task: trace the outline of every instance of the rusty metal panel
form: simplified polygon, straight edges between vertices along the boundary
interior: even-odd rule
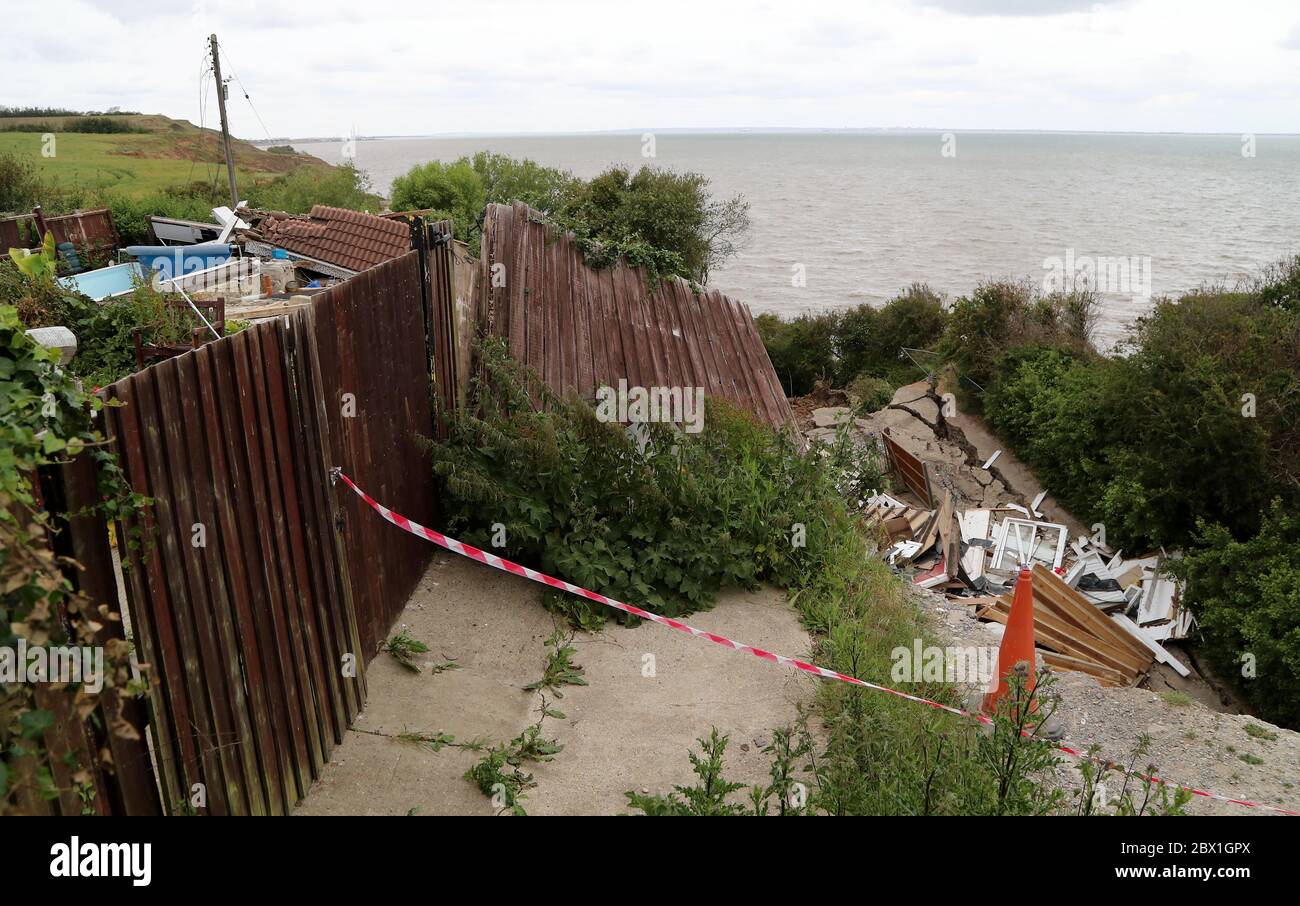
[[[310,340],[319,353],[320,388],[330,442],[329,465],[340,466],[375,498],[400,502],[404,513],[423,524],[435,525],[438,511],[435,476],[416,438],[433,436],[433,411],[424,333],[421,272],[418,253],[412,252],[369,270],[313,298]],[[372,656],[421,577],[433,550],[427,543],[406,533],[394,533],[352,494],[341,496],[347,564],[352,568],[351,591],[365,656]],[[437,305],[450,306],[455,301],[435,300]]]
[[[484,286],[479,320],[487,335],[507,338],[511,354],[537,371],[552,389],[562,394],[573,389],[589,400],[599,385],[616,385],[620,379],[637,386],[703,387],[706,394],[724,397],[778,430],[795,421],[747,307],[717,291],[695,294],[683,279],[665,280],[651,292],[645,270],[621,265],[600,271],[587,266],[575,244],[524,204],[489,205],[484,219],[480,278]]]
[[[54,234],[56,243],[71,242],[80,250],[89,249],[99,254],[105,254],[117,248],[119,238],[110,210],[103,208],[69,214],[44,217],[46,229]],[[39,245],[40,238],[37,234],[36,219],[33,214],[23,214],[0,219],[0,248],[18,247],[33,248]]]

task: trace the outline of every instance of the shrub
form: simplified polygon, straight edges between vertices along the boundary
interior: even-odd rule
[[[1095,319],[1097,294],[1086,290],[1040,295],[1029,282],[993,281],[980,284],[969,297],[962,297],[955,303],[938,348],[942,358],[956,367],[957,373],[981,388],[987,388],[997,374],[996,361],[1004,351],[1015,346],[1032,344],[1053,346],[1081,354],[1088,352]]]
[[[791,444],[722,400],[708,399],[703,433],[681,435],[665,424],[648,425],[648,441],[641,447],[621,425],[599,421],[593,407],[576,398],[557,399],[493,343],[484,348],[488,379],[476,383],[476,404],[466,411],[484,410],[486,416],[458,415],[451,444],[429,447],[435,469],[446,485],[450,526],[472,543],[487,547],[497,522],[505,526],[506,555],[582,585],[671,616],[710,607],[718,590],[726,586],[752,587],[762,579],[790,576],[804,567],[808,549],[790,545],[794,525],[802,524],[810,540],[825,529],[821,507],[838,494],[815,457],[796,455]],[[543,412],[530,406],[529,394],[547,403]],[[863,479],[879,487],[878,470]],[[871,461],[854,464],[871,470]]]
[[[1204,654],[1234,683],[1264,718],[1291,727],[1300,726],[1300,592],[1300,518],[1276,499],[1265,513],[1259,533],[1244,541],[1236,541],[1226,526],[1199,522],[1195,547],[1175,568],[1187,581],[1187,604],[1196,616],[1205,639]]]
[[[756,319],[756,326],[775,371],[787,396],[797,396],[809,393],[818,380],[833,380],[838,371],[835,343],[840,315],[833,313],[805,314],[787,322],[775,314],[761,314]]]
[[[302,166],[261,186],[254,187],[250,194],[251,203],[256,207],[295,213],[307,213],[316,204],[361,211],[380,211],[383,207],[383,199],[370,191],[371,185],[368,174],[348,162],[339,166],[330,168],[311,165]],[[210,212],[202,219],[211,220]]]
[[[1300,254],[1290,259],[1285,259],[1265,268],[1259,277],[1251,287],[1251,291],[1265,304],[1283,308],[1300,316]]]
[[[854,411],[860,415],[868,415],[888,406],[892,400],[896,389],[894,385],[888,381],[862,374],[849,383],[847,390],[853,402]]]
[[[610,245],[640,245],[675,256],[675,270],[668,271],[703,285],[707,283],[710,272],[734,254],[749,228],[748,203],[741,195],[723,200],[714,199],[709,190],[709,179],[697,173],[677,173],[664,169],[643,167],[634,174],[625,168],[614,166],[578,188],[561,211],[559,221],[582,238]]]
[[[41,202],[45,187],[37,172],[35,164],[28,158],[14,153],[0,152],[0,212],[29,212],[33,206]]]
[[[580,187],[582,182],[569,172],[541,165],[529,159],[517,159],[485,151],[481,151],[466,159],[482,181],[486,204],[493,203],[510,204],[518,200],[547,215],[557,214]]]
[[[839,357],[838,382],[845,386],[859,374],[866,374],[902,385],[919,377],[916,366],[902,355],[902,348],[931,349],[939,340],[947,324],[948,316],[943,299],[924,284],[915,283],[878,309],[866,304],[842,314],[836,343]]]
[[[457,239],[473,243],[476,239],[486,201],[486,192],[482,178],[467,159],[463,158],[451,164],[433,161],[418,165],[393,181],[390,204],[393,210],[429,210],[432,219],[452,219]]]
[[[150,241],[150,216],[158,216],[212,223],[212,207],[228,203],[228,199],[214,192],[212,186],[199,182],[187,185],[176,186],[138,198],[113,191],[102,197],[102,202],[111,211],[122,246],[146,244]]]

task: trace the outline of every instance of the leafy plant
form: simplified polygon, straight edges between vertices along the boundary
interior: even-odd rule
[[[572,655],[577,651],[572,645],[574,633],[565,634],[562,630],[558,629],[546,640],[545,645],[550,649],[543,677],[523,687],[528,691],[548,690],[557,698],[564,697],[559,687],[565,685],[586,686],[587,682],[582,676],[583,668],[572,663]]]
[[[52,280],[57,270],[57,254],[53,232],[46,232],[40,250],[35,250],[9,248],[9,256],[21,272],[34,280],[43,281]]]
[[[1238,677],[1234,685],[1265,718],[1290,727],[1300,726],[1300,599],[1300,517],[1277,500],[1267,509],[1259,533],[1243,541],[1235,540],[1225,526],[1199,523],[1196,547],[1180,562],[1174,563],[1175,572],[1187,580],[1187,605],[1197,617],[1205,642],[1204,653],[1225,677]]]
[[[453,417],[448,443],[427,445],[434,469],[444,483],[449,523],[454,532],[477,546],[489,546],[495,524],[504,524],[510,558],[668,616],[710,607],[720,587],[753,587],[761,580],[785,581],[814,563],[813,545],[829,529],[826,509],[838,495],[833,472],[816,453],[800,454],[788,438],[777,436],[725,402],[708,400],[701,434],[684,434],[665,424],[649,424],[648,439],[640,445],[619,425],[600,421],[592,407],[578,398],[558,399],[533,375],[509,358],[499,342],[489,341],[483,349],[484,376],[475,382],[473,403]],[[548,592],[548,601],[585,621],[584,629],[606,616],[557,592]],[[874,480],[874,453],[844,449],[836,462]]]
[[[743,805],[727,801],[730,795],[745,788],[745,784],[727,781],[723,775],[726,749],[729,739],[728,735],[720,735],[714,726],[708,738],[697,739],[701,753],[689,752],[689,758],[699,782],[692,786],[674,786],[674,792],[664,795],[647,795],[632,791],[625,792],[630,808],[637,809],[650,816],[733,816],[746,814]]]
[[[540,696],[539,719],[506,744],[487,747],[484,757],[468,769],[464,777],[475,785],[483,794],[499,804],[499,809],[520,817],[527,814],[523,806],[527,790],[537,786],[533,776],[522,768],[528,762],[550,762],[564,748],[559,743],[542,735],[543,723],[547,718],[564,719],[564,714],[548,706],[545,696]]]
[[[148,500],[131,492],[92,417],[105,403],[87,392],[57,364],[57,353],[38,346],[26,334],[15,307],[0,304],[0,647],[15,649],[20,638],[32,647],[58,644],[93,645],[104,623],[121,619],[115,608],[75,590],[64,570],[72,565],[52,552],[48,538],[61,526],[38,502],[34,484],[40,470],[78,456],[91,456],[96,465],[101,499],[95,509],[109,519],[142,510]],[[0,685],[0,815],[11,810],[22,795],[54,799],[60,794],[50,771],[43,732],[55,724],[55,712],[37,703],[31,683]],[[129,643],[117,638],[105,644],[105,688],[96,697],[79,684],[51,690],[51,695],[66,695],[69,713],[89,714],[103,702],[107,733],[135,739],[138,733],[112,704],[143,690],[132,678]],[[68,752],[74,790],[84,807],[93,807],[96,797],[91,766],[98,752]],[[136,545],[139,538],[124,539],[125,544]],[[20,764],[34,766],[33,770],[18,770]]]
[[[423,667],[415,661],[417,655],[426,653],[430,650],[427,645],[411,636],[407,630],[403,630],[387,641],[383,649],[391,654],[397,662],[410,671],[416,673],[422,673]]]

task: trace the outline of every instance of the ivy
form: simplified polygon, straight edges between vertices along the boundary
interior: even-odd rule
[[[100,499],[92,507],[114,520],[147,504],[147,499],[131,491],[94,420],[106,403],[86,390],[58,364],[58,353],[35,344],[25,333],[16,307],[0,304],[0,646],[14,648],[21,637],[30,645],[91,645],[105,622],[121,619],[105,602],[94,602],[75,590],[63,570],[75,564],[52,553],[49,539],[59,528],[40,504],[35,482],[39,469],[64,463],[79,455],[90,455],[97,465]],[[50,710],[36,707],[34,688],[30,683],[0,684],[0,815],[15,808],[24,783],[35,786],[25,791],[50,800],[60,794],[49,772],[42,736],[56,718]],[[140,684],[131,680],[128,642],[113,639],[105,647],[105,687],[137,695]],[[87,803],[95,797],[88,762],[96,753],[77,752],[72,775],[76,793]],[[79,685],[51,688],[70,695],[74,713],[87,718],[100,701]],[[109,732],[130,737],[137,733],[119,714],[108,714]],[[32,773],[15,769],[15,760],[33,756],[41,767]]]

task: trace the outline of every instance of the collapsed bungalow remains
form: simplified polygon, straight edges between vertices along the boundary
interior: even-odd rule
[[[1045,492],[1026,502],[959,508],[957,494],[933,482],[930,464],[907,450],[885,428],[878,437],[881,450],[901,488],[896,497],[882,492],[867,500],[863,518],[885,538],[880,555],[917,585],[969,605],[978,619],[1007,624],[1013,589],[1022,563],[1033,571],[1035,640],[1045,664],[1055,669],[1083,672],[1110,686],[1136,685],[1159,662],[1186,678],[1192,671],[1161,643],[1186,639],[1195,629],[1195,619],[1182,605],[1181,586],[1165,572],[1168,559],[1164,554],[1127,558],[1086,534],[1071,539],[1067,525],[1042,520]],[[982,465],[986,469],[993,465],[1000,451]]]

